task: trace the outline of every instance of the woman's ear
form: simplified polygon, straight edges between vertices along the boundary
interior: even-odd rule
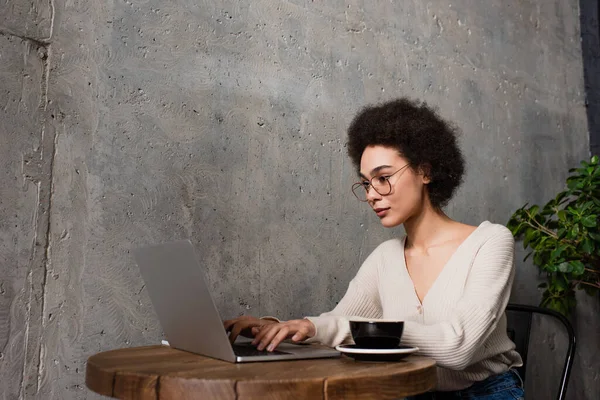
[[[422,178],[422,182],[425,184],[429,184],[431,181],[431,165],[429,164],[425,164],[419,167],[419,174]]]

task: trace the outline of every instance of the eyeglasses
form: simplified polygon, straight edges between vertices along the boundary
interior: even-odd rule
[[[401,171],[409,165],[409,163],[390,175],[382,175],[376,176],[368,180],[364,180],[361,182],[353,183],[352,190],[353,193],[359,201],[364,202],[368,202],[367,196],[370,188],[373,188],[376,192],[382,196],[385,196],[390,194],[392,190],[392,185],[390,181],[391,177]]]

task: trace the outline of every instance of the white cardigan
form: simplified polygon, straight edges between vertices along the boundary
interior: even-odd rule
[[[522,361],[507,333],[505,310],[509,298],[514,275],[514,238],[506,227],[485,221],[460,245],[448,261],[421,303],[416,294],[405,264],[404,249],[405,238],[389,240],[377,247],[364,262],[354,279],[350,282],[347,292],[335,309],[316,317],[307,317],[316,326],[316,335],[306,342],[320,342],[330,346],[352,342],[348,321],[354,319],[388,319],[405,321],[402,344],[420,347],[419,354],[433,358],[438,364],[437,390],[461,390],[492,375],[502,373],[513,367],[522,365]]]

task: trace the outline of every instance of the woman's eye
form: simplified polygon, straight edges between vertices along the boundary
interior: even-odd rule
[[[382,184],[386,182],[390,177],[391,176],[381,176],[377,177],[377,179],[378,183]]]

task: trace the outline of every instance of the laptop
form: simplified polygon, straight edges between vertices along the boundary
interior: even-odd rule
[[[204,278],[204,272],[196,257],[194,249],[189,240],[168,243],[134,249],[134,257],[140,270],[152,303],[164,332],[171,347],[190,352],[230,362],[252,362],[335,357],[340,356],[339,352],[326,346],[311,344],[296,344],[289,342],[282,342],[273,352],[259,351],[250,343],[251,339],[240,337],[232,346]]]

